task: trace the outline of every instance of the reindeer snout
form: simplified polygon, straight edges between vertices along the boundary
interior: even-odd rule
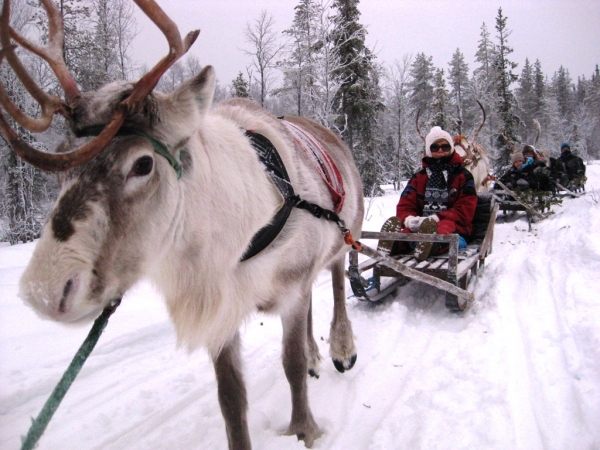
[[[58,313],[65,313],[67,310],[69,299],[70,296],[74,295],[75,277],[68,279],[63,288],[62,296],[58,306]]]

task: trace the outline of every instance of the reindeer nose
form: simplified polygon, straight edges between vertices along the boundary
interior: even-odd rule
[[[64,287],[63,290],[62,297],[59,306],[58,311],[62,313],[66,312],[66,307],[69,295],[73,289],[73,277],[66,282]]]

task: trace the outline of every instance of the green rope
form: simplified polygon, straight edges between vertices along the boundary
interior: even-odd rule
[[[37,418],[32,420],[32,424],[26,436],[22,437],[22,445],[21,450],[28,450],[33,449],[41,437],[54,413],[81,369],[86,360],[94,348],[99,338],[106,326],[109,318],[120,304],[121,299],[117,299],[110,305],[106,307],[94,323],[87,337],[77,352],[71,363],[52,393],[46,402]]]

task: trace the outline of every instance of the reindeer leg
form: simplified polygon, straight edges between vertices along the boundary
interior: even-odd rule
[[[310,448],[314,442],[322,433],[314,419],[308,403],[307,380],[307,373],[308,363],[307,358],[308,348],[306,337],[308,328],[307,323],[308,313],[310,309],[310,295],[306,295],[295,310],[285,314],[282,318],[283,332],[283,365],[285,374],[290,386],[292,401],[292,416],[286,435],[296,435],[299,440],[304,440],[305,446]]]
[[[356,348],[354,344],[354,338],[351,323],[347,315],[346,308],[344,266],[344,259],[342,258],[333,263],[331,267],[334,302],[334,313],[330,331],[330,355],[337,370],[342,373],[346,370],[350,370],[354,365],[357,359]]]
[[[227,436],[230,450],[251,450],[251,444],[247,422],[247,399],[243,376],[241,370],[240,337],[238,332],[230,344],[227,344],[213,360],[217,381],[219,402],[226,425]]]
[[[321,357],[317,344],[314,338],[313,332],[312,313],[312,292],[310,295],[310,305],[308,313],[307,322],[307,333],[308,355],[308,374],[313,377],[319,378],[319,369]]]

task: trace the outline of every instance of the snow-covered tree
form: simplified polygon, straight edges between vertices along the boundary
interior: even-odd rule
[[[527,57],[518,82],[518,86],[515,91],[515,95],[518,102],[518,109],[521,116],[521,120],[524,126],[519,128],[524,142],[533,143],[537,133],[537,128],[534,123],[534,120],[538,120],[537,114],[537,100],[535,90],[534,70]]]
[[[463,130],[467,124],[472,122],[472,117],[468,116],[469,107],[468,102],[473,103],[469,91],[469,68],[461,51],[457,48],[449,64],[448,77],[448,81],[451,89],[450,94],[454,109],[453,120],[448,124],[449,128],[448,131],[453,131],[458,134],[463,134]]]
[[[451,127],[450,95],[446,85],[443,69],[437,69],[435,74],[434,89],[434,95],[431,110],[431,126],[439,126],[445,130],[449,130]]]
[[[374,53],[364,45],[367,31],[359,21],[360,13],[357,0],[334,0],[332,4],[335,13],[332,19],[334,24],[331,37],[341,64],[333,73],[333,77],[340,84],[334,99],[338,116],[336,122],[343,138],[352,151],[362,179],[366,195],[371,195],[374,187],[378,187],[381,180],[381,170],[378,164],[377,154],[379,150],[378,135],[375,131],[377,125],[377,114],[383,107],[379,82],[381,71],[376,65]]]
[[[284,75],[284,85],[280,91],[280,97],[288,102],[292,110],[298,116],[315,117],[316,82],[315,65],[319,52],[322,47],[321,34],[319,29],[321,12],[320,5],[312,0],[302,0],[295,8],[295,16],[291,28],[283,32],[291,39],[285,50],[287,55],[281,63],[281,69]]]
[[[233,97],[246,98],[250,98],[249,89],[249,84],[243,76],[242,72],[240,71],[237,77],[232,81],[231,90],[231,96]]]
[[[554,75],[551,82],[551,88],[555,96],[558,103],[560,113],[566,117],[570,117],[574,110],[574,101],[572,80],[569,74],[569,71],[561,65],[558,70]]]
[[[12,244],[31,241],[39,236],[49,204],[56,194],[57,186],[53,178],[18,158],[1,134],[0,136],[0,241],[6,241]],[[0,69],[0,82],[14,103],[28,116],[35,117],[39,115],[39,106],[28,94],[23,86],[7,64],[1,64]],[[11,27],[23,34],[28,28],[33,26],[34,11],[26,2],[12,4]],[[43,65],[39,59],[26,52],[18,51],[18,55],[24,66],[38,84],[48,90],[49,86],[40,76],[47,77],[46,65]],[[11,117],[6,118],[23,140],[32,146],[47,151],[44,145],[37,141],[36,137],[16,124]]]
[[[248,55],[252,57],[252,67],[256,70],[257,74],[255,80],[259,86],[259,94],[255,99],[263,106],[265,106],[265,102],[275,78],[275,69],[278,55],[284,46],[277,41],[277,35],[274,29],[275,23],[274,17],[265,10],[262,10],[258,18],[252,22],[248,22],[244,31],[246,41],[250,48],[243,51]]]
[[[496,71],[494,65],[497,53],[496,47],[491,38],[487,26],[484,22],[481,27],[480,37],[475,55],[475,60],[479,65],[474,69],[472,79],[470,84],[471,96],[482,103],[487,112],[486,130],[482,130],[482,134],[487,135],[488,149],[490,153],[494,146],[494,136],[496,132],[496,94],[495,89]],[[479,139],[484,142],[483,136]]]
[[[410,71],[413,55],[405,55],[400,61],[396,60],[393,65],[389,68],[387,76],[386,103],[386,110],[385,119],[388,125],[385,132],[387,147],[390,150],[385,161],[388,165],[388,178],[399,188],[399,181],[408,179],[419,165],[423,152],[423,142],[417,134],[415,128],[415,113],[410,105],[409,94]]]
[[[496,20],[496,26],[498,42],[497,53],[494,62],[495,75],[496,75],[495,83],[497,98],[496,110],[500,121],[500,127],[496,143],[499,150],[499,154],[497,160],[499,166],[504,166],[509,163],[512,148],[508,143],[516,143],[519,141],[516,131],[520,121],[514,112],[515,98],[511,89],[511,84],[515,82],[519,77],[512,72],[518,65],[508,59],[513,50],[508,44],[508,38],[512,32],[507,27],[507,17],[503,15],[502,8],[499,8]]]
[[[420,119],[427,121],[430,117],[430,112],[432,103],[434,98],[435,78],[435,69],[432,62],[432,56],[427,56],[423,53],[418,53],[415,58],[411,66],[409,86],[411,90],[410,98],[410,102],[415,111],[420,111]]]

